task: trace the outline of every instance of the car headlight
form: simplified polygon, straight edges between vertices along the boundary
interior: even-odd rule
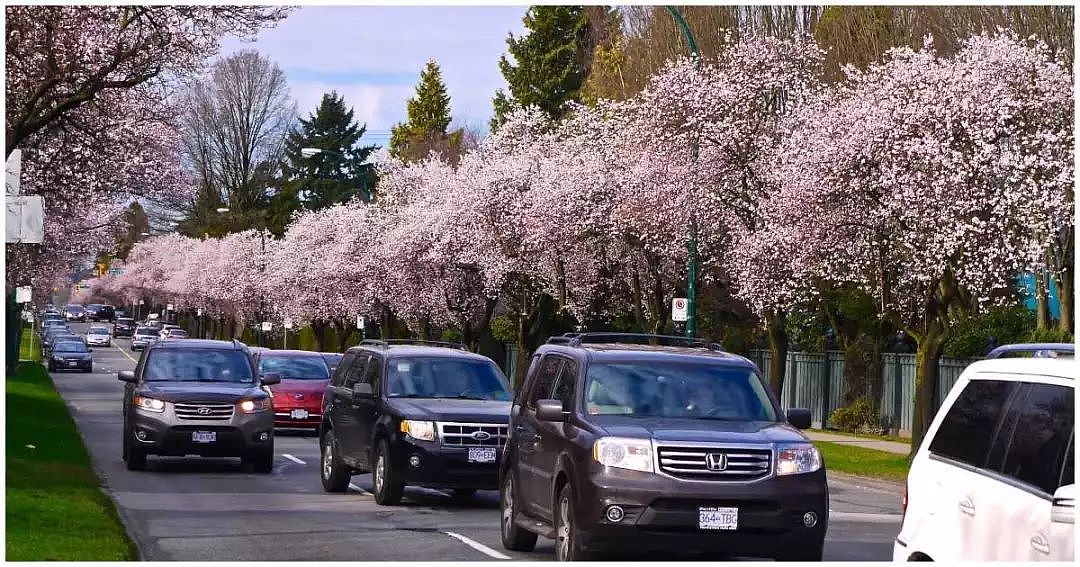
[[[137,408],[153,412],[159,413],[164,411],[165,405],[163,401],[151,398],[140,396],[134,396],[134,403]]]
[[[425,421],[403,420],[400,426],[400,430],[410,436],[416,439],[428,441],[435,441],[435,424],[431,421]]]
[[[814,472],[822,468],[822,460],[819,451],[811,445],[798,445],[794,446],[781,447],[778,451],[776,474],[779,476]]]
[[[239,407],[242,413],[248,413],[246,414],[256,413],[269,410],[271,406],[271,402],[269,398],[260,398],[258,399],[254,399],[244,400],[239,403]]]
[[[595,441],[593,448],[593,458],[599,463],[605,466],[648,472],[654,472],[654,465],[651,442],[645,439],[610,437],[603,437]]]

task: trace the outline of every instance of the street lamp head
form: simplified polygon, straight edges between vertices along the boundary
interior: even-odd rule
[[[323,150],[316,148],[301,148],[301,155],[306,158],[310,158],[315,156],[322,152]]]
[[[227,213],[231,210],[227,207],[220,207],[216,209],[216,212],[221,213]]]

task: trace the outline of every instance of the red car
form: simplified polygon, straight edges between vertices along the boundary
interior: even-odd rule
[[[255,362],[260,374],[277,373],[281,378],[280,383],[268,387],[272,397],[273,410],[275,414],[275,428],[308,428],[317,429],[321,423],[323,394],[330,380],[329,368],[321,354],[317,352],[290,350],[261,350],[254,353]]]

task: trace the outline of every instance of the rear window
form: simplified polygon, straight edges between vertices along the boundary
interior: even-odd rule
[[[186,381],[209,382],[254,383],[251,366],[248,358],[244,352],[236,350],[226,350],[187,348],[165,349],[151,349],[144,370],[143,379],[148,382],[171,382]]]
[[[1016,386],[1015,382],[992,380],[972,380],[966,386],[955,402],[949,409],[929,447],[931,453],[981,468],[986,468],[991,444],[1004,410],[1005,405]]]
[[[143,328],[138,328],[135,332],[136,335],[148,335],[155,336],[159,334],[159,332],[152,328],[145,327]]]
[[[329,380],[329,369],[322,356],[269,356],[263,355],[259,362],[259,370],[260,374],[271,373],[277,373],[284,379]]]
[[[99,327],[89,329],[88,334],[99,335],[105,335],[109,334],[108,329]]]
[[[188,338],[188,335],[186,331],[178,329],[173,330],[169,331],[169,338]]]

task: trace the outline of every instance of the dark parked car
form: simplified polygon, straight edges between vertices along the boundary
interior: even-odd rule
[[[92,356],[88,347],[82,342],[78,340],[62,340],[54,344],[49,356],[47,365],[50,372],[56,372],[60,370],[73,370],[77,369],[87,373],[92,372]]]
[[[64,313],[66,321],[86,321],[86,316],[87,316],[85,308],[81,305],[73,304],[65,307]]]
[[[324,393],[330,378],[330,372],[320,353],[296,350],[272,350],[266,349],[253,353],[256,367],[260,373],[277,373],[280,377],[282,382],[270,388],[275,414],[275,426],[281,428],[304,428],[317,429],[322,421],[322,410]]]
[[[830,504],[821,454],[797,428],[809,428],[810,412],[796,408],[784,413],[752,362],[713,345],[680,337],[585,333],[557,338],[537,350],[511,410],[511,435],[501,466],[502,543],[510,550],[532,550],[539,535],[555,539],[557,560],[583,560],[598,552],[617,550],[697,551],[725,556],[753,556],[795,561],[821,560]]]
[[[185,340],[181,341],[161,341],[150,345],[133,371],[120,371],[117,377],[126,383],[124,397],[123,457],[129,470],[146,469],[148,455],[241,457],[243,463],[252,465],[256,472],[267,473],[271,471],[274,457],[273,415],[270,397],[262,388],[278,382],[276,375],[257,376],[246,347],[237,341]]]
[[[134,333],[137,326],[133,318],[117,318],[113,327],[113,337],[131,337]]]
[[[489,358],[468,352],[463,346],[445,343],[403,344],[399,341],[365,341],[359,346],[348,349],[324,394],[320,440],[322,483],[327,492],[345,492],[352,474],[372,471],[375,502],[385,506],[399,503],[405,485],[454,490],[456,496],[467,497],[479,489],[495,489],[498,485],[498,458],[506,441],[511,394],[502,372]]]

